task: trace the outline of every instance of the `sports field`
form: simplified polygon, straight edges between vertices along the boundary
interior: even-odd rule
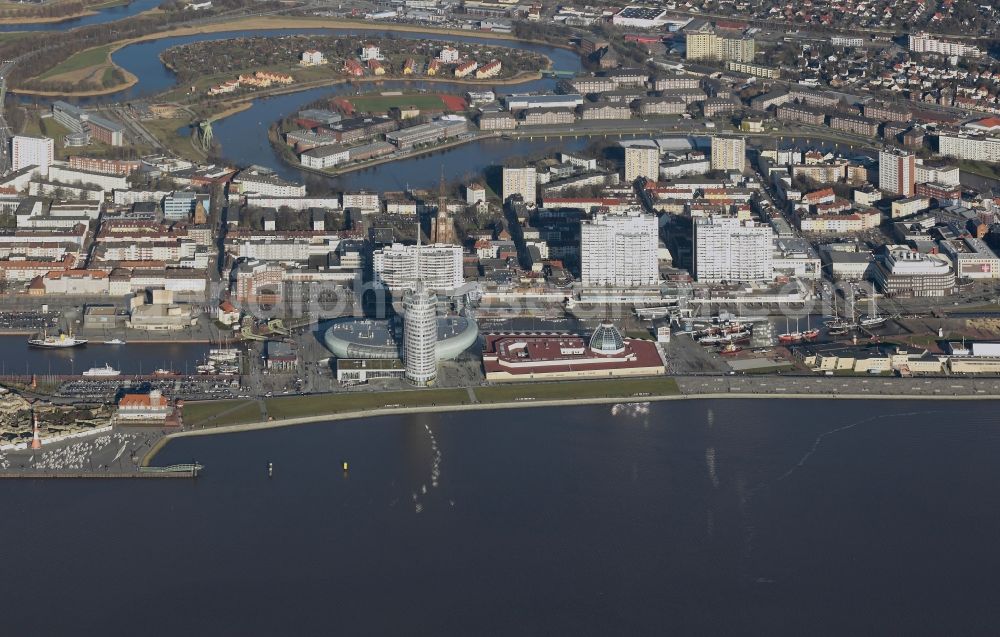
[[[466,107],[466,101],[461,96],[419,93],[386,95],[375,94],[338,98],[337,103],[342,109],[350,113],[384,113],[394,107],[403,107],[412,106],[424,111],[432,112],[451,111],[464,111]]]

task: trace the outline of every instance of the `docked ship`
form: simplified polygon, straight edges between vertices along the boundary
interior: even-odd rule
[[[858,319],[858,326],[863,329],[871,329],[883,326],[887,323],[890,317],[887,315],[880,315],[876,300],[873,297],[872,302],[872,313],[867,315],[861,315]]]
[[[181,375],[176,371],[171,369],[159,368],[153,371],[153,375],[162,377],[167,376],[176,376]]]
[[[209,349],[208,358],[211,361],[223,362],[236,361],[239,356],[239,349],[227,348],[223,349]]]
[[[861,328],[868,329],[879,327],[887,323],[889,316],[881,316],[876,313],[870,316],[864,315],[859,318],[859,324]]]
[[[697,342],[702,345],[706,346],[733,343],[748,342],[751,336],[751,332],[747,330],[733,332],[712,334],[707,336],[701,337]]]
[[[829,334],[837,336],[845,334],[858,326],[855,323],[840,317],[837,308],[836,294],[833,295],[833,319],[826,321],[825,326]],[[850,314],[853,319],[853,303]]]
[[[720,349],[719,352],[722,356],[728,356],[735,355],[744,350],[742,347],[734,343],[729,343]]]
[[[113,368],[109,364],[105,364],[105,366],[91,368],[82,372],[82,376],[95,377],[114,377],[119,376],[121,372]]]
[[[50,336],[45,334],[40,338],[32,338],[28,340],[28,346],[42,348],[61,348],[74,347],[86,344],[88,340],[77,338],[70,334],[61,333],[57,336]]]
[[[118,338],[103,341],[105,345],[125,345],[126,341],[122,339]]]
[[[793,344],[802,342],[805,338],[803,332],[786,333],[788,332],[778,335],[778,343],[785,344]]]
[[[839,318],[836,318],[826,322],[826,327],[829,333],[833,335],[838,335],[845,334],[856,326],[854,324]]]
[[[811,328],[810,322],[810,318],[807,314],[807,330],[802,332],[803,340],[811,342],[816,340],[820,335],[820,330],[817,328]]]
[[[792,344],[801,343],[805,338],[805,334],[798,329],[798,318],[796,321],[797,326],[795,332],[791,332],[788,327],[788,322],[786,318],[786,332],[778,335],[778,340],[780,344]]]

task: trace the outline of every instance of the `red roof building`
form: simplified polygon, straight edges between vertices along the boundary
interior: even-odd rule
[[[537,332],[488,334],[485,338],[483,362],[487,380],[494,382],[534,380],[551,380],[569,378],[606,378],[626,376],[651,376],[665,374],[665,365],[656,344],[651,341],[624,339],[612,325],[600,325],[588,341],[581,335]]]
[[[155,389],[147,393],[127,393],[119,400],[117,417],[118,421],[136,422],[169,423],[174,415],[175,409],[171,401],[162,395],[160,391]]]

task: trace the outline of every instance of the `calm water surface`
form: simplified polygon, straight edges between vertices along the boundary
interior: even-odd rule
[[[104,345],[101,338],[95,339],[86,345],[74,348],[56,349],[28,348],[27,343],[28,336],[5,336],[0,336],[0,374],[78,374],[87,369],[107,364],[126,374],[151,373],[158,368],[172,369],[183,372],[195,373],[197,365],[201,363],[210,348],[209,344],[175,342],[145,343],[138,339],[129,341],[126,345]],[[121,334],[109,334],[106,338],[110,339]],[[170,337],[159,335],[163,339]]]
[[[157,7],[161,4],[163,0],[135,0],[127,5],[120,5],[98,9],[92,15],[56,22],[22,23],[4,23],[0,20],[0,32],[23,31],[29,31],[60,32],[79,27],[106,23],[123,19]]]
[[[648,413],[612,414],[609,406],[390,417],[179,441],[170,444],[157,462],[203,461],[208,470],[195,482],[0,482],[7,548],[0,588],[7,600],[44,600],[45,612],[8,612],[8,634],[68,634],[100,629],[100,634],[351,635],[716,635],[994,634],[1000,618],[996,572],[1000,556],[1000,438],[994,404],[816,401],[698,401],[654,404]],[[338,469],[342,458],[352,463],[349,477]],[[264,476],[268,460],[276,465],[273,479]]]

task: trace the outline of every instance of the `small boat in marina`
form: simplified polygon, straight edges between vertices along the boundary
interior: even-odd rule
[[[126,341],[122,339],[118,338],[103,341],[105,345],[125,345]]]

